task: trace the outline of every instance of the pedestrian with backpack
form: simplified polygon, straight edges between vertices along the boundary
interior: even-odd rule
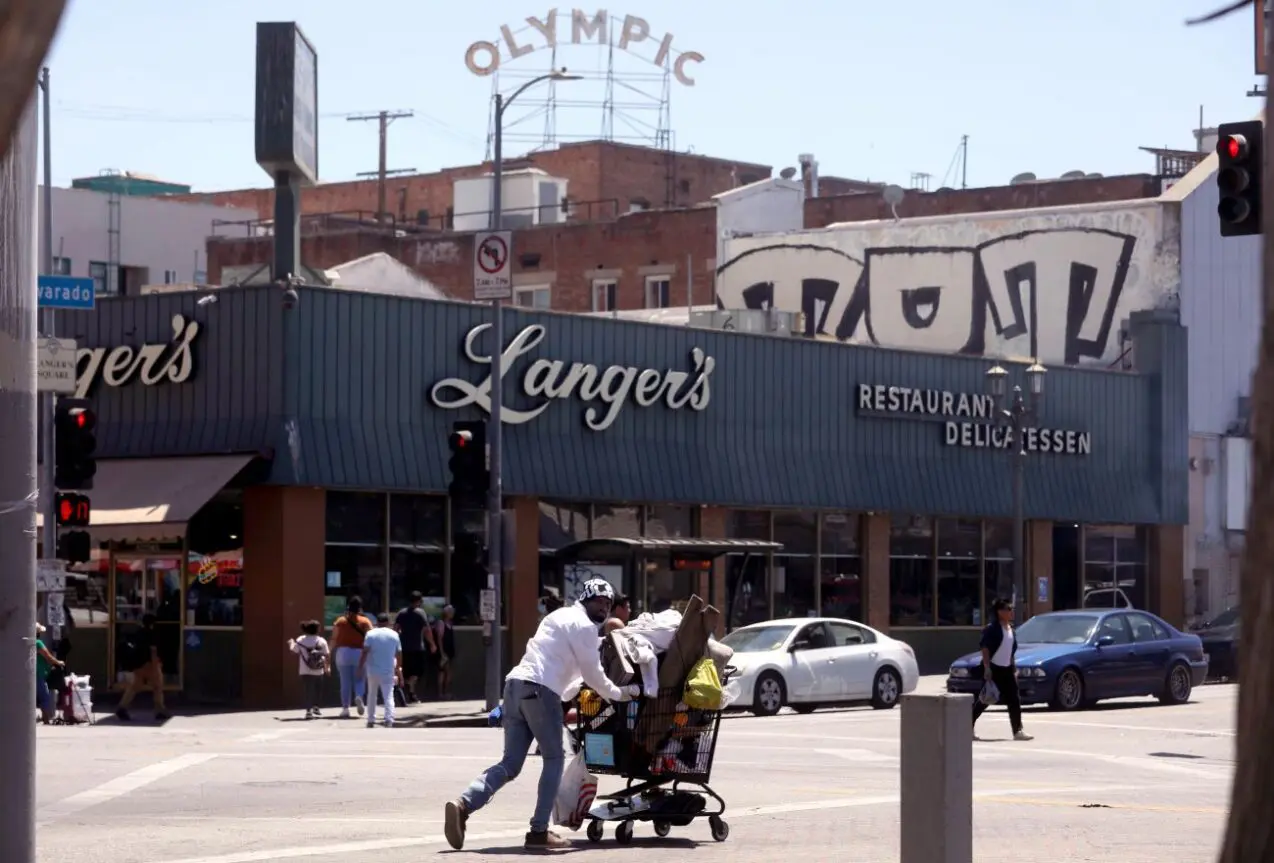
[[[322,696],[324,681],[330,673],[330,649],[328,643],[320,634],[320,623],[316,620],[307,620],[300,624],[302,636],[289,640],[288,648],[298,655],[298,672],[302,686],[306,720],[321,717],[319,706]]]

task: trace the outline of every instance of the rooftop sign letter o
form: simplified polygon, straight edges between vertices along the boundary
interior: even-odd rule
[[[494,43],[487,41],[478,41],[469,46],[465,58],[467,68],[474,74],[480,76],[489,76],[498,70],[500,63],[499,49]],[[476,56],[481,50],[488,53],[488,59],[486,65],[480,65],[477,61]]]

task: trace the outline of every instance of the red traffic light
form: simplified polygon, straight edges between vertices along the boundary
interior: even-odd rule
[[[91,503],[89,498],[83,494],[65,493],[58,493],[55,500],[57,525],[61,527],[88,527],[91,520]]]
[[[463,450],[469,446],[474,442],[474,436],[472,432],[468,431],[456,431],[450,437],[450,446],[453,451],[458,451]]]
[[[1233,160],[1245,158],[1249,151],[1248,144],[1244,135],[1224,135],[1218,139],[1217,150],[1218,154]]]

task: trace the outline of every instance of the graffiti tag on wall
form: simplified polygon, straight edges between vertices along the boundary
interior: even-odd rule
[[[777,243],[746,249],[731,258],[717,270],[717,304],[724,309],[777,309],[804,313],[806,335],[825,335],[848,341],[962,354],[1002,353],[1038,357],[1043,361],[1076,364],[1088,359],[1107,358],[1120,324],[1116,317],[1138,241],[1135,235],[1102,228],[1068,227],[1021,231],[967,246],[890,246],[866,248],[860,257],[826,245]]]

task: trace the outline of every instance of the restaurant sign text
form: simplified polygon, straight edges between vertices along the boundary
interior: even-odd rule
[[[995,398],[991,395],[962,393],[943,390],[870,384],[859,384],[857,390],[857,414],[864,416],[892,419],[937,421],[943,423],[943,440],[946,445],[976,448],[1008,449],[1014,445],[1013,429],[1003,420],[998,411]],[[1091,433],[1076,430],[1028,426],[1022,429],[1022,448],[1028,452],[1049,453],[1085,456],[1091,454]]]

